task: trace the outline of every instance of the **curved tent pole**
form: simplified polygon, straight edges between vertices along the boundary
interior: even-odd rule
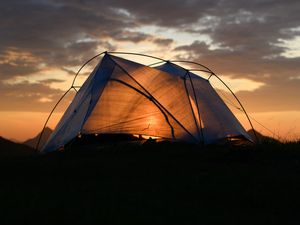
[[[138,85],[150,96],[153,100],[154,101],[164,110],[170,115],[181,128],[186,131],[186,133],[190,135],[191,137],[197,141],[197,139],[176,119],[162,104],[144,87],[133,77],[121,66],[113,59],[110,57],[109,57],[121,70],[125,73]]]
[[[200,131],[197,121],[195,113],[193,109],[190,97],[190,93],[189,93],[186,81],[187,79],[187,77],[188,75],[190,79],[189,72],[190,71],[186,71],[186,73],[183,79],[185,89],[187,97],[189,102],[190,108],[192,112],[193,117],[195,124],[195,125],[197,129],[198,138],[200,139]],[[199,114],[199,112],[198,105],[197,106],[197,110]],[[202,128],[200,123],[201,131],[202,134]],[[195,98],[196,100],[196,96],[194,96]],[[202,138],[202,142],[204,141]],[[193,90],[193,85],[192,88]],[[193,92],[194,94],[194,91]],[[200,120],[201,122],[201,119]]]
[[[148,65],[146,66],[151,67],[157,65],[163,62],[165,62],[165,60],[162,60]]]
[[[194,62],[185,60],[175,60],[173,61],[169,61],[173,63],[179,62],[177,63],[188,63],[198,65],[206,69],[211,73],[210,77],[206,80],[208,80],[212,77],[211,76],[214,76],[227,88],[237,101],[241,107],[246,116],[249,123],[253,131],[255,138],[258,144],[259,140],[257,136],[256,132],[248,114],[240,101],[234,93],[224,81],[217,75],[211,70],[207,67],[199,63]],[[206,72],[208,71],[204,71],[202,72]],[[195,70],[197,69],[192,69]],[[200,71],[202,71],[201,69]]]
[[[259,140],[258,137],[252,123],[248,114],[240,101],[234,93],[229,87],[219,76],[212,72],[212,74],[210,75],[214,76],[227,88],[237,101],[241,107],[246,116],[249,123],[253,131],[255,138],[258,144]]]
[[[133,55],[147,57],[159,60],[158,62],[154,63],[153,63],[147,66],[152,66],[158,64],[162,62],[169,62],[174,64],[180,67],[185,70],[187,70],[186,69],[176,64],[175,63],[175,62],[190,63],[198,65],[206,69],[207,70],[197,70],[200,71],[208,73],[213,73],[209,68],[199,63],[191,62],[192,61],[187,61],[171,60],[173,61],[163,59],[158,57],[153,56],[145,54],[138,53],[120,52],[106,52],[109,54],[122,54]],[[201,128],[201,135],[203,140],[202,141],[204,142],[203,132],[202,125]],[[188,74],[191,81],[192,82],[189,72]],[[193,88],[193,92],[195,92],[194,90],[194,86]],[[199,108],[198,111],[199,116],[200,116],[199,112]],[[194,113],[193,111],[193,116],[195,116]],[[200,119],[200,123],[201,123],[201,119],[199,118]],[[197,107],[198,109],[198,105],[197,103]],[[189,71],[188,69],[187,72]],[[198,131],[199,133],[199,128]]]
[[[94,59],[98,57],[107,52],[106,51],[98,54],[87,60],[79,69],[75,75],[70,88],[65,92],[57,102],[51,111],[47,118],[45,122],[42,130],[39,136],[39,138],[35,149],[38,151],[38,147],[39,147],[42,136],[43,135],[48,122],[52,115],[54,111],[57,107],[59,104],[71,89],[73,89],[77,92],[76,93],[78,92],[76,88],[80,87],[78,86],[74,86],[76,79],[82,69],[90,62]]]
[[[38,142],[36,146],[37,151],[43,134],[47,124],[54,111],[58,105],[70,90],[73,89],[77,92],[77,91],[74,85],[77,77],[82,69],[90,62],[94,59],[102,55],[103,54],[108,54],[106,53],[113,54],[118,54],[133,55],[147,57],[155,59],[160,61],[161,62],[170,62],[175,64],[176,65],[175,63],[188,63],[197,65],[202,67],[208,70],[209,71],[203,70],[197,70],[204,72],[211,73],[210,77],[209,78],[214,75],[214,76],[222,82],[224,86],[228,89],[238,102],[243,110],[248,120],[251,127],[252,128],[257,141],[258,143],[258,138],[251,121],[245,109],[237,97],[234,93],[224,81],[212,71],[207,67],[199,63],[194,62],[185,60],[175,60],[171,61],[169,60],[165,60],[161,58],[145,54],[137,53],[123,52],[113,51],[109,52],[105,51],[94,56],[85,62],[79,69],[75,75],[71,86],[62,96],[55,105],[51,112],[50,113],[45,123],[41,133],[39,137]],[[195,71],[198,69],[192,69]],[[155,65],[156,63],[152,64]]]
[[[157,57],[150,55],[139,53],[124,52],[114,51],[110,51],[105,53],[112,54],[118,54],[133,55],[146,57],[151,58],[162,61],[167,62],[177,63],[178,62],[185,63],[189,63],[198,65],[206,69],[211,73],[213,72],[207,67],[199,63],[194,62],[185,60],[167,60]],[[151,63],[150,65],[152,65]]]
[[[54,111],[59,104],[71,89],[73,89],[73,87],[70,87],[61,97],[57,102],[53,108],[48,116],[41,132],[39,136],[39,137],[36,147],[36,151],[38,151],[38,148],[43,134],[45,130],[46,126]]]
[[[168,62],[175,63],[188,63],[197,65],[202,67],[208,70],[210,72],[208,73],[213,73],[213,71],[212,71],[207,67],[199,63],[194,62],[185,60],[172,60]],[[202,72],[206,72],[208,71],[204,71]]]
[[[208,70],[198,69],[189,69],[190,72],[197,71],[204,72],[209,74],[213,73],[209,71]]]
[[[194,86],[192,78],[189,71],[187,73],[190,80],[194,96],[196,105],[197,107],[199,121],[201,130],[202,144],[205,144],[205,142],[203,130],[202,125],[202,121],[201,121],[202,119],[200,115],[199,105],[198,102],[197,97]]]
[[[152,97],[139,90],[131,85],[123,81],[118,79],[113,78],[110,80],[118,82],[121,84],[125,85],[127,87],[132,89],[148,99],[149,100],[158,108],[165,118],[166,122],[167,122],[171,129],[172,138],[175,139],[174,129],[169,120],[167,114],[166,116],[166,112],[163,111],[155,101],[153,101]]]
[[[169,61],[158,57],[157,57],[145,54],[139,53],[122,52],[114,51],[110,51],[112,52],[107,52],[105,53],[112,54],[121,54],[130,55],[141,56],[151,58],[162,61],[166,62]]]
[[[209,68],[199,63],[194,62],[186,60],[167,60],[157,57],[150,55],[139,53],[124,52],[114,51],[113,51],[104,52],[104,53],[113,54],[119,54],[130,55],[141,56],[151,58],[158,60],[159,60],[159,62],[153,63],[147,66],[152,66],[156,64],[158,64],[162,62],[168,62],[173,63],[176,65],[178,66],[180,65],[175,64],[176,63],[188,63],[197,65],[202,67],[206,69],[207,70],[198,70],[200,71],[209,73],[213,73]],[[186,69],[184,68],[180,66],[181,67],[181,68]],[[192,69],[195,70],[197,69]]]
[[[198,70],[204,72],[211,73],[210,77],[209,78],[214,75],[214,77],[215,75],[231,93],[238,102],[246,116],[249,123],[252,129],[253,129],[254,135],[258,143],[258,138],[256,132],[250,119],[245,109],[240,101],[234,93],[225,82],[210,69],[202,64],[191,61],[185,60],[165,60],[161,58],[145,54],[140,53],[122,52],[115,51],[111,51],[109,52],[104,52],[102,53],[114,54],[118,54],[133,55],[147,57],[152,58],[158,60],[160,60],[160,62],[164,61],[165,62],[170,62],[175,64],[176,65],[175,63],[188,63],[197,65],[202,67],[206,69],[207,70]],[[192,70],[197,70],[195,69],[194,69]],[[96,55],[95,57],[97,57]]]
[[[75,75],[71,86],[73,87],[77,77],[82,69],[90,62],[94,59],[100,56],[105,53],[107,53],[106,51],[104,52],[102,52],[94,56],[85,62],[79,69]]]
[[[185,81],[185,88],[187,92],[186,81],[187,74],[190,80],[194,96],[196,103],[198,113],[198,117],[200,122],[201,134],[202,139],[201,143],[204,144],[205,142],[204,137],[203,130],[201,122],[201,119],[199,107],[195,91],[192,79],[190,75],[190,72],[191,70],[185,68],[179,65],[174,63],[175,62],[190,62],[188,61],[179,61],[171,60],[173,61],[167,60],[164,61],[167,62],[177,66],[186,71],[186,73],[184,77],[183,77]],[[212,73],[210,69],[201,64],[197,63],[196,64],[201,66],[207,69],[207,70],[202,70],[198,69],[198,71],[200,71],[208,73]],[[199,135],[199,128],[197,123],[196,123],[198,135]],[[192,109],[193,116],[195,120],[195,117],[194,110]],[[149,65],[154,65],[160,63],[161,63],[161,61],[156,63],[151,64]],[[189,102],[191,106],[190,98],[189,101]],[[210,71],[207,71],[208,69]],[[188,91],[187,94],[189,94]]]

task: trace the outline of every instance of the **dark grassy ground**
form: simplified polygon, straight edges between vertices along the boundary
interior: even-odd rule
[[[36,155],[26,155],[2,158],[0,165],[1,182],[0,191],[0,224],[60,224],[64,223],[75,224],[222,224],[279,224],[283,225],[294,224],[300,224],[300,143],[265,143],[257,146],[221,147],[208,147],[204,149],[194,146],[176,143],[169,143],[137,145],[114,145],[102,147],[94,145],[71,147],[66,152],[40,156]]]

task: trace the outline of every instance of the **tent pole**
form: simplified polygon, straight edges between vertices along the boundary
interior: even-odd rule
[[[154,100],[152,101],[156,101],[156,103],[172,117],[182,128],[183,129],[194,139],[197,141],[197,139],[182,125],[168,110],[148,91],[133,77],[121,66],[114,60],[110,57],[109,57],[121,70],[125,73],[137,84]]]
[[[185,60],[172,60],[169,62],[176,63],[187,63],[194,64],[200,66],[204,68],[209,72],[213,73],[209,68],[199,63],[194,62]]]
[[[146,66],[151,67],[155,65],[159,64],[163,62],[167,62],[164,60],[159,61],[148,65]]]
[[[211,72],[207,70],[201,69],[195,69],[191,68],[193,69],[189,69],[189,71],[198,71],[208,73],[210,74]]]
[[[191,76],[189,72],[188,73],[189,79],[190,79],[193,92],[195,100],[197,106],[199,121],[201,130],[202,142],[204,144],[205,144],[204,135],[203,131],[202,122],[200,114],[199,106],[195,90]]]
[[[259,140],[257,134],[251,121],[248,114],[247,113],[245,109],[240,101],[234,93],[224,81],[211,70],[207,67],[199,63],[194,62],[190,61],[182,60],[176,60],[172,61],[169,61],[173,63],[175,62],[188,63],[197,65],[202,67],[208,70],[211,74],[209,78],[208,77],[208,82],[211,77],[211,76],[215,76],[218,80],[220,80],[223,85],[227,88],[238,102],[246,116],[249,123],[253,131],[255,138],[258,144]],[[177,65],[176,63],[175,65]]]
[[[38,149],[41,139],[46,127],[48,122],[52,115],[54,111],[58,105],[67,94],[72,88],[73,90],[73,87],[70,87],[61,97],[57,102],[48,116],[48,117],[39,136],[39,138],[35,149],[37,150],[35,151],[39,151]]]
[[[259,143],[259,140],[255,130],[251,121],[248,115],[248,114],[240,101],[234,93],[224,81],[217,75],[213,73],[211,74],[216,77],[231,93],[237,101],[241,107],[246,116],[249,123],[252,129],[257,143]]]
[[[173,61],[165,60],[161,58],[149,55],[138,53],[123,52],[113,51],[109,52],[105,51],[94,56],[85,62],[79,69],[75,75],[71,86],[61,97],[55,105],[48,117],[45,123],[37,143],[36,148],[37,152],[43,134],[45,130],[47,124],[54,111],[58,105],[71,89],[74,89],[77,93],[76,87],[78,86],[74,86],[77,77],[82,69],[90,62],[94,59],[103,54],[123,54],[140,56],[152,58],[158,60],[161,62],[170,62],[186,70],[186,69],[174,63],[178,62],[195,64],[202,67],[207,70],[198,70],[204,72],[211,73],[210,77],[214,75],[217,79],[221,81],[223,85],[227,88],[238,102],[246,116],[253,131],[257,142],[259,142],[256,132],[248,115],[245,109],[238,98],[225,82],[211,70],[207,67],[199,63],[183,60],[175,60]],[[163,110],[167,113],[192,137],[196,139],[170,112],[146,90],[143,86],[132,77],[129,73],[110,57],[109,58],[119,67],[141,87],[151,98],[154,104],[156,104],[159,109],[163,111]],[[196,101],[196,96],[192,80],[189,73],[188,73],[192,86]],[[199,115],[202,136],[204,141],[203,130],[202,130],[200,114]],[[199,111],[198,103],[196,102],[198,110]],[[154,63],[150,65],[154,65],[158,63]],[[164,114],[166,118],[168,117]]]
[[[194,110],[193,109],[191,101],[189,92],[187,86],[186,82],[186,78],[189,74],[189,71],[186,71],[186,73],[184,77],[183,78],[185,88],[187,97],[189,102],[190,106],[193,116],[194,120],[197,130],[198,137],[200,140],[200,133],[199,129],[200,130],[198,125]],[[198,105],[197,107],[198,112],[199,114]],[[200,117],[199,118],[200,120]]]
[[[192,87],[194,96],[195,98],[198,112],[198,116],[200,121],[201,134],[202,138],[202,144],[204,144],[205,143],[204,138],[204,136],[200,114],[199,107],[195,91],[192,79],[189,72],[191,70],[187,70],[188,71],[188,75],[191,82]],[[183,69],[184,70],[186,70],[185,68],[181,66],[174,63],[175,62],[190,62],[188,61],[171,61],[167,60],[166,62],[171,63],[174,65],[175,65]],[[196,64],[204,67],[204,68],[208,69],[206,70],[197,70],[200,71],[208,73],[212,73],[210,69],[201,64],[197,63]],[[210,71],[206,71],[208,70],[209,70]]]
[[[115,51],[109,51],[111,52],[107,52],[105,53],[112,54],[121,54],[130,55],[141,56],[151,58],[162,61],[167,62],[167,60],[157,57],[145,54],[139,53],[122,52]]]
[[[90,62],[94,59],[100,56],[105,53],[107,52],[102,52],[94,56],[85,62],[79,69],[75,75],[71,85],[73,87],[77,77],[82,69]]]
[[[166,114],[151,97],[151,96],[146,95],[145,93],[141,91],[129,84],[123,81],[118,79],[113,78],[111,79],[110,80],[118,82],[130,88],[131,88],[137,92],[151,101],[161,112],[164,116],[166,121],[170,127],[171,128],[172,138],[175,139],[174,129],[169,120]]]
[[[58,105],[70,90],[73,89],[77,92],[76,93],[79,91],[75,88],[79,86],[74,86],[76,79],[82,69],[90,62],[94,59],[100,56],[105,53],[107,52],[105,51],[106,52],[102,52],[94,56],[85,62],[79,69],[75,75],[70,88],[64,93],[55,105],[49,115],[44,125],[38,140],[36,147],[36,151],[38,151],[38,148],[43,134],[48,122],[54,111]]]

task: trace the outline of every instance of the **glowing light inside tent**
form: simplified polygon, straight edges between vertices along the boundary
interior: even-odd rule
[[[147,130],[151,128],[149,127],[154,127],[159,124],[158,118],[155,116],[150,116],[146,118],[145,124],[148,126],[144,129],[142,130]]]
[[[154,136],[142,135],[141,134],[142,138],[147,139],[158,139],[161,137]]]
[[[147,135],[133,134],[134,137],[145,139],[160,139],[161,137]]]
[[[191,97],[187,91],[187,87],[183,84],[182,79],[178,79],[178,74],[183,72],[179,69],[171,73],[162,71],[145,66],[117,57],[111,55],[108,57],[104,57],[99,66],[107,69],[101,70],[85,82],[84,89],[81,89],[82,94],[75,97],[73,101],[73,106],[68,108],[65,114],[71,118],[64,118],[61,123],[61,132],[56,133],[57,138],[52,135],[51,138],[43,148],[43,152],[55,151],[57,146],[65,144],[76,135],[80,136],[81,130],[87,133],[116,133],[136,134],[145,139],[156,139],[159,137],[174,139],[176,133],[176,139],[182,141],[191,142],[200,141],[197,137],[199,127],[195,126],[195,122],[200,124],[202,117],[199,118],[196,102]],[[214,143],[229,133],[240,135],[247,136],[246,132],[228,108],[223,103],[221,99],[206,80],[195,78],[194,81],[196,95],[202,105],[201,112],[205,109],[210,116],[204,117],[205,126],[209,128],[206,133],[206,137],[207,143]],[[78,113],[74,116],[70,117],[69,115],[73,115],[73,108],[79,108]],[[65,131],[64,127],[68,128],[72,127],[71,133]],[[95,97],[99,99],[91,104],[90,100]],[[112,59],[119,66],[117,67],[111,63]],[[166,71],[174,70],[174,67],[170,68],[166,68]],[[226,123],[226,130],[222,129]],[[101,76],[101,82],[97,81]]]

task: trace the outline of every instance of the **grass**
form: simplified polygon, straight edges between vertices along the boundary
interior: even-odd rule
[[[1,183],[0,190],[0,224],[59,224],[63,223],[78,224],[220,224],[300,224],[300,142],[281,143],[269,141],[255,146],[210,146],[203,149],[196,146],[177,143],[149,143],[142,145],[117,144],[102,146],[92,144],[88,145],[72,145],[67,151],[44,155],[33,155],[3,159],[0,164]]]

